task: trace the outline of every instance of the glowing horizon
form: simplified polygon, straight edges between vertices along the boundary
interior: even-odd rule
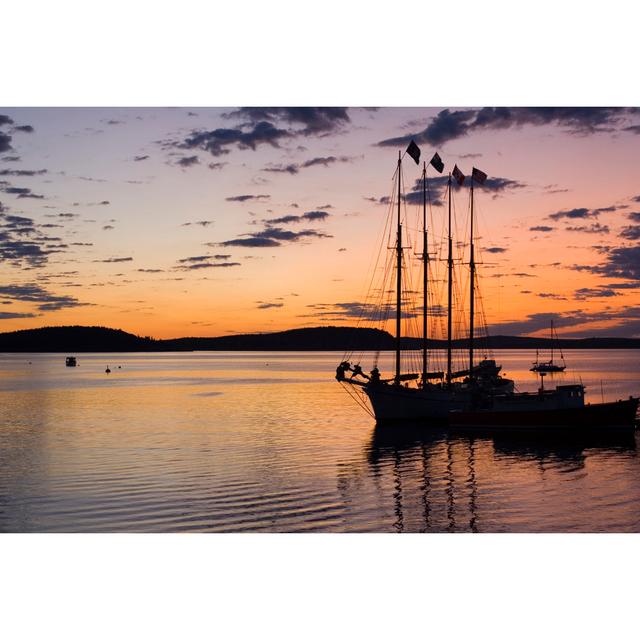
[[[103,325],[157,338],[276,331],[305,326],[351,325],[371,274],[368,268],[378,245],[388,206],[379,200],[389,196],[398,152],[414,137],[426,162],[437,150],[449,171],[456,163],[467,176],[476,165],[493,180],[489,188],[476,191],[480,244],[484,257],[481,273],[487,319],[491,334],[546,335],[552,314],[560,336],[640,336],[640,315],[636,310],[640,280],[640,161],[637,154],[640,113],[632,109],[596,109],[284,108],[147,108],[0,108],[0,260],[0,331],[59,325]],[[410,191],[422,171],[407,155],[403,167],[405,191]],[[463,243],[467,192],[455,199],[460,235],[455,238]],[[446,209],[433,207],[434,240],[439,237]],[[417,215],[416,205],[406,204],[409,226]]]

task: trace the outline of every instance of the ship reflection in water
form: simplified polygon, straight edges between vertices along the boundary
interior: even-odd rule
[[[580,521],[589,505],[553,489],[541,500],[532,502],[531,497],[537,492],[544,493],[545,485],[553,485],[559,477],[570,485],[570,474],[585,477],[587,460],[636,457],[636,435],[628,432],[612,432],[608,434],[547,434],[541,437],[526,433],[497,433],[451,434],[444,430],[429,432],[418,426],[407,425],[402,427],[377,426],[366,449],[367,461],[382,501],[392,486],[394,530],[415,532],[548,531],[583,530]],[[495,467],[496,463],[515,476],[511,486],[501,471],[501,478],[484,478]],[[343,492],[348,495],[350,482],[342,483]],[[601,530],[595,522],[588,530]],[[519,522],[527,522],[526,527],[517,526]],[[496,510],[501,501],[506,503]]]
[[[445,532],[640,531],[640,459],[637,448],[639,434],[562,438],[526,433],[521,436],[453,433],[412,428],[379,427],[333,380],[335,353],[221,353],[83,354],[80,367],[66,367],[58,354],[0,354],[0,532]],[[640,362],[634,352],[614,351],[572,353],[571,361],[594,400],[628,396],[640,389]],[[529,352],[500,352],[500,359],[520,389],[531,390],[537,386]],[[388,366],[392,354],[381,354],[381,366]]]

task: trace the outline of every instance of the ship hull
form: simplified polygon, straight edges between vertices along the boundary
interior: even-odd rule
[[[638,404],[638,398],[631,398],[622,401],[587,405],[571,408],[556,408],[536,410],[531,409],[523,410],[508,410],[452,411],[449,417],[449,425],[453,427],[491,429],[501,430],[548,429],[592,430],[597,429],[634,429]]]
[[[434,388],[420,389],[389,385],[368,386],[363,389],[369,398],[376,420],[380,424],[411,421],[420,421],[428,425],[439,426],[446,425],[449,413],[453,410],[461,410],[470,407],[470,394],[462,392],[452,392],[445,389]]]

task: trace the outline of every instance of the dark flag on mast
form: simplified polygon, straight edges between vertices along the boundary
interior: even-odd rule
[[[466,177],[464,175],[459,168],[455,164],[452,174],[453,176],[456,180],[459,186],[462,186]]]
[[[406,151],[414,160],[416,164],[419,164],[420,154],[421,156],[421,150],[412,139],[409,145],[406,150]]]
[[[474,167],[472,171],[472,179],[479,183],[480,184],[484,184],[484,183],[487,178],[487,174]]]
[[[444,164],[440,157],[438,153],[436,152],[429,163],[441,174],[444,168]]]

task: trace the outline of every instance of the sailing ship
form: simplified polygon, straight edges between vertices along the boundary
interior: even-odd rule
[[[360,365],[344,360],[337,367],[336,378],[347,387],[358,388],[367,396],[376,419],[379,423],[406,420],[427,420],[435,424],[445,422],[452,410],[467,409],[477,404],[477,398],[488,395],[508,393],[514,391],[514,382],[500,374],[501,368],[493,359],[486,358],[479,363],[475,362],[474,333],[476,278],[476,267],[474,249],[473,181],[484,182],[487,175],[475,168],[472,175],[470,221],[469,293],[470,299],[468,349],[468,367],[454,371],[452,362],[453,340],[453,269],[452,200],[452,174],[461,187],[465,177],[456,165],[447,180],[448,221],[447,252],[447,330],[446,371],[428,371],[428,321],[429,253],[427,219],[427,165],[423,162],[422,183],[422,201],[423,207],[422,230],[423,297],[422,312],[422,371],[402,373],[402,293],[404,261],[403,230],[401,204],[403,200],[402,187],[402,156],[400,152],[395,177],[397,192],[397,204],[395,252],[396,297],[395,312],[395,373],[391,378],[383,379],[376,365],[367,375]],[[436,152],[430,163],[440,174],[445,166]],[[406,151],[418,162],[420,152],[413,141]]]
[[[560,354],[563,364],[561,365],[554,363],[554,330],[553,319],[551,319],[550,326],[551,350],[550,359],[547,361],[540,362],[538,350],[536,350],[536,360],[530,370],[530,371],[538,373],[542,372],[547,373],[564,372],[566,365],[562,351],[560,347]],[[557,340],[557,332],[555,335],[555,340]]]
[[[336,368],[336,379],[348,389],[356,389],[356,400],[369,411],[368,406],[357,397],[358,389],[367,397],[374,417],[379,424],[403,421],[418,422],[427,426],[446,425],[467,428],[577,427],[586,428],[634,428],[640,399],[632,397],[614,402],[591,404],[584,403],[586,390],[583,384],[559,385],[550,390],[544,390],[544,377],[548,371],[563,371],[565,367],[553,363],[553,350],[550,361],[543,363],[537,362],[541,385],[537,393],[515,392],[513,381],[500,375],[501,367],[492,359],[486,358],[479,363],[475,362],[474,346],[476,275],[474,224],[474,182],[483,183],[488,176],[475,168],[472,172],[470,194],[468,367],[454,372],[452,365],[453,328],[452,323],[453,294],[452,174],[461,187],[465,177],[456,165],[447,180],[448,221],[447,252],[447,323],[446,372],[428,370],[428,268],[429,258],[426,210],[427,194],[426,163],[423,163],[422,182],[423,187],[422,252],[423,273],[422,336],[422,370],[405,373],[401,370],[403,338],[402,334],[403,230],[401,213],[402,191],[402,156],[399,152],[396,175],[397,197],[396,237],[394,248],[396,284],[395,325],[395,371],[393,376],[383,379],[376,364],[367,375],[359,363],[353,364],[346,358]],[[413,140],[406,151],[417,163],[421,152]],[[445,166],[436,152],[430,163],[440,174]]]

